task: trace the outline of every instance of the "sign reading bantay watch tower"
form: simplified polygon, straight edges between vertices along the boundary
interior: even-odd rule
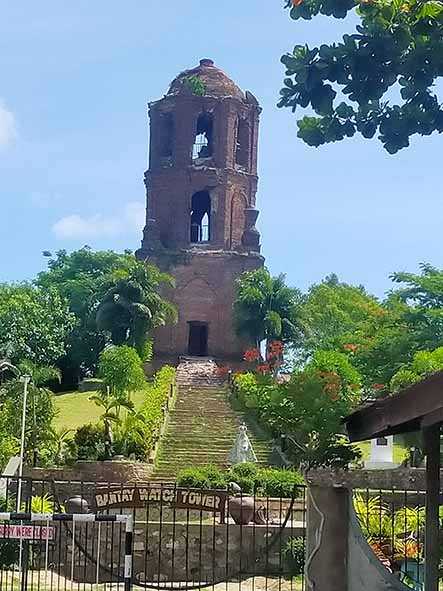
[[[96,489],[95,502],[97,510],[124,508],[143,508],[150,504],[162,504],[181,509],[185,509],[206,511],[216,513],[223,513],[225,506],[227,495],[224,491],[192,491],[185,489],[158,487],[104,487]]]

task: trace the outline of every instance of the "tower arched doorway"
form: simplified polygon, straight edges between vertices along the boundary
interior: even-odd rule
[[[208,355],[208,331],[209,327],[207,322],[191,321],[187,323],[189,327],[188,348],[188,354],[191,356],[200,356],[204,357]]]

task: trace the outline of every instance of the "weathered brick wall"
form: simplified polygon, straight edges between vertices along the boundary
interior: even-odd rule
[[[178,324],[159,328],[156,332],[154,342],[155,354],[159,356],[186,355],[188,350],[189,321],[208,322],[208,352],[219,359],[241,359],[247,344],[235,334],[233,326],[233,306],[235,281],[242,273],[262,266],[264,260],[259,256],[220,252],[189,253],[182,264],[175,265],[172,269],[168,267],[168,258],[155,259],[161,268],[169,269],[176,281],[176,287],[165,292],[166,296],[176,304],[179,314]]]
[[[165,293],[177,305],[179,312],[178,326],[159,329],[155,336],[155,352],[157,356],[171,357],[188,354],[189,322],[208,322],[209,335],[208,350],[209,355],[225,359],[241,359],[246,345],[233,333],[232,314],[235,280],[242,272],[260,267],[265,260],[259,256],[259,233],[248,221],[247,210],[254,209],[256,204],[258,134],[260,107],[250,93],[245,94],[220,70],[210,61],[204,60],[192,72],[207,84],[204,96],[192,95],[180,82],[180,76],[172,83],[170,92],[162,99],[150,104],[149,113],[151,130],[149,170],[145,174],[147,197],[147,220],[142,246],[137,254],[142,261],[148,259],[173,274],[178,287]],[[206,243],[191,244],[191,218],[192,196],[199,191],[207,191],[210,196],[210,240]],[[196,162],[191,159],[198,118],[201,113],[211,113],[213,119],[212,156]],[[236,160],[239,118],[246,122],[246,138],[242,144],[246,158],[241,166]],[[163,154],[166,114],[173,119],[172,151],[166,158]]]

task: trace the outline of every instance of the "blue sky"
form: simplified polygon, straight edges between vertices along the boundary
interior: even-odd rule
[[[163,95],[171,79],[181,70],[196,65],[201,57],[210,57],[243,88],[252,90],[263,106],[260,142],[260,180],[258,201],[264,254],[272,272],[286,272],[290,283],[304,289],[333,271],[343,280],[364,285],[380,297],[391,285],[388,275],[395,270],[415,270],[422,260],[441,266],[441,147],[439,136],[415,139],[410,148],[390,157],[377,141],[353,139],[318,149],[309,148],[296,138],[296,119],[289,111],[275,108],[284,72],[278,58],[296,43],[315,44],[340,38],[347,24],[322,18],[306,23],[291,22],[281,0],[168,1],[140,0],[79,0],[72,2],[23,0],[19,2],[3,2],[0,26],[0,156],[1,250],[0,281],[29,279],[45,266],[42,250],[73,249],[89,243],[93,248],[132,249],[139,247],[145,195],[142,180],[147,160],[148,132],[145,103]]]

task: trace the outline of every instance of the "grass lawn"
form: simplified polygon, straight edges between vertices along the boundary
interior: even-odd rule
[[[76,391],[54,396],[54,405],[59,412],[54,421],[54,427],[57,429],[65,428],[76,429],[87,423],[96,422],[102,413],[102,409],[89,400],[90,396],[95,393],[89,392],[81,393]],[[138,409],[143,403],[145,392],[141,391],[133,394],[132,399]]]
[[[394,440],[393,462],[397,464],[401,464],[405,458],[407,451],[401,442],[396,441]],[[362,460],[364,461],[369,460],[370,454],[371,445],[370,441],[366,441],[358,444],[358,446],[362,452]]]

